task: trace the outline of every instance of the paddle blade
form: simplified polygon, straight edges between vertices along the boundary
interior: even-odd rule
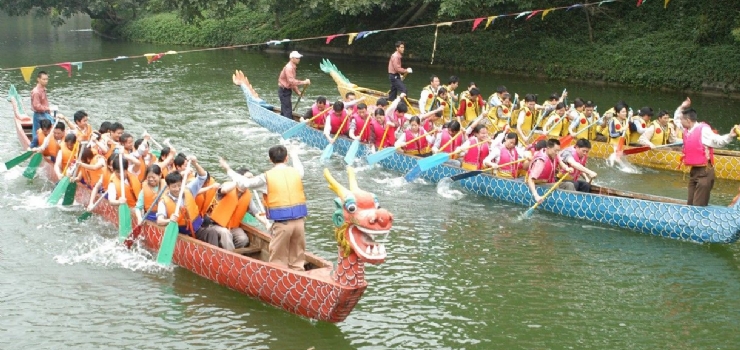
[[[559,140],[561,148],[564,148],[570,145],[570,144],[573,140],[573,136],[570,135],[570,134],[563,137]]]
[[[27,151],[20,155],[6,162],[5,161],[5,166],[7,170],[8,170],[18,165],[26,160],[32,156],[35,153],[31,151]]]
[[[162,241],[158,253],[157,258],[157,262],[165,266],[169,266],[171,263],[175,248],[178,236],[178,226],[176,222],[170,221],[167,226],[163,235]]]
[[[644,146],[640,147],[636,147],[624,150],[622,153],[624,154],[622,155],[628,155],[632,154],[641,153],[647,151],[651,149],[649,146]]]
[[[128,236],[132,230],[131,217],[130,209],[126,203],[124,203],[119,205],[119,242],[123,242]]]
[[[57,204],[62,197],[65,193],[70,183],[70,177],[64,176],[57,184],[51,194],[47,202],[48,204],[53,205]]]
[[[440,165],[449,160],[450,156],[448,153],[438,153],[420,160],[417,164],[421,171],[426,171],[439,165]]]
[[[77,220],[78,222],[82,222],[86,220],[92,216],[92,212],[88,211],[85,211],[84,213],[79,216],[78,216]]]
[[[333,153],[334,148],[334,144],[333,143],[329,143],[324,149],[320,158],[321,161],[325,161],[329,159]]]
[[[129,236],[124,240],[124,244],[129,250],[133,244],[133,243],[138,237],[140,235],[143,228],[143,225],[137,225],[133,230]]]
[[[418,178],[421,174],[422,173],[421,168],[417,165],[412,168],[404,177],[404,178],[407,182],[411,182]]]
[[[531,218],[534,212],[535,207],[531,207],[526,211],[524,213],[522,216],[523,216],[523,218],[527,219]]]
[[[35,153],[31,158],[28,165],[23,174],[23,176],[29,179],[33,179],[35,177],[37,170],[38,166],[40,165],[43,160],[43,156],[39,153]]]
[[[243,218],[242,221],[244,223],[253,226],[257,226],[259,222],[258,221],[256,218],[249,213],[246,213]]]
[[[372,165],[380,161],[389,157],[394,153],[395,153],[395,148],[391,147],[390,148],[386,148],[379,151],[373,154],[371,154],[367,156],[367,160],[368,164]]]
[[[356,157],[356,155],[359,149],[360,144],[359,140],[354,140],[351,145],[347,152],[347,153],[344,158],[345,164],[349,165],[353,164]]]
[[[75,193],[76,195],[77,183],[75,182],[71,182],[68,186],[64,194],[62,205],[67,206],[71,205],[74,203]]]
[[[300,123],[296,125],[287,130],[281,135],[283,139],[288,139],[293,137],[305,127],[307,123]]]
[[[153,150],[149,152],[157,158],[160,158],[161,154],[161,151],[157,150]]]
[[[475,170],[477,171],[471,171],[464,173],[452,176],[451,179],[453,181],[457,181],[468,178],[476,176],[482,173],[484,171],[480,170]]]

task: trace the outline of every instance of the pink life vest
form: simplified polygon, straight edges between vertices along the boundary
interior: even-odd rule
[[[363,132],[360,136],[360,142],[368,142],[370,133],[370,129],[369,128],[373,126],[372,124],[365,128],[365,124],[367,120],[362,118],[358,113],[351,115],[355,122],[355,135],[357,135],[361,132]],[[370,116],[366,117],[370,119]]]
[[[576,151],[576,150],[575,146],[570,146],[563,150],[571,153],[576,161],[580,164],[585,167],[588,157],[587,155],[582,158],[579,157]],[[573,168],[574,171],[571,175],[574,180],[578,180],[580,176],[581,172],[577,169]],[[561,173],[566,174],[565,172],[561,170]]]
[[[426,154],[430,153],[429,147],[429,143],[427,142],[426,136],[412,143],[403,148],[405,152],[411,154]],[[424,134],[424,130],[419,129],[420,134],[416,136],[412,134],[411,130],[405,130],[405,136],[406,142],[410,141]]]
[[[505,147],[500,147],[500,153],[499,160],[496,164],[504,164],[515,161],[519,159],[517,151],[515,147],[509,150]],[[511,174],[513,177],[517,177],[517,174],[520,167],[520,163],[515,163],[517,164],[512,164],[499,168],[499,171]]]
[[[477,167],[476,169],[481,169],[483,160],[488,156],[489,152],[489,145],[490,144],[486,143],[470,149],[468,149],[463,159],[463,163],[466,164]],[[468,141],[471,146],[476,144],[480,142],[477,138],[473,136],[468,139]]]
[[[313,121],[313,122],[319,129],[323,129],[325,123],[326,117],[326,113],[323,114],[323,115]],[[315,103],[311,106],[312,112],[312,116],[315,116],[324,111],[319,109],[318,105]],[[327,106],[327,108],[332,108],[329,106]]]
[[[330,133],[333,134],[339,133],[346,134],[349,128],[349,122],[345,122],[343,127],[342,123],[347,117],[346,110],[342,110],[341,115],[336,115],[336,112],[334,111],[329,112],[329,121],[331,125],[331,129]],[[342,130],[340,132],[340,126],[342,126]]]
[[[371,123],[368,129],[372,128],[372,132],[375,134],[374,144],[377,150],[381,148],[380,144],[383,137],[383,135],[385,131],[384,125],[380,123],[374,118],[369,122]]]
[[[462,137],[458,137],[447,145],[451,138],[455,136],[450,135],[449,129],[443,129],[441,134],[440,147],[445,147],[439,150],[441,152],[451,153],[455,150],[462,145],[463,141],[462,142]]]
[[[384,147],[392,147],[395,145],[395,141],[396,141],[395,135],[397,128],[398,127],[394,127],[390,126],[392,127],[388,127],[388,131],[387,133],[385,145]],[[400,125],[401,124],[397,121],[399,120],[394,120],[394,116],[390,116],[386,115],[386,122],[392,122],[398,125]]]
[[[710,126],[703,122],[698,124],[691,132],[685,131],[683,139],[683,152],[684,156],[683,163],[688,166],[706,166],[708,162],[706,150],[708,147],[709,153],[709,159],[713,165],[714,163],[714,155],[713,148],[704,146],[702,142],[702,132],[704,128],[709,128]]]
[[[543,149],[535,153],[529,169],[531,171],[532,167],[539,161],[543,162],[544,166],[543,170],[538,177],[532,178],[535,183],[551,183],[555,182],[555,171],[556,167],[554,162],[546,153]]]

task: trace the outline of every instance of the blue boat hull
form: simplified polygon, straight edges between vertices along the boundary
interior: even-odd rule
[[[737,205],[733,208],[716,206],[700,207],[623,197],[564,191],[554,191],[537,209],[572,218],[582,219],[628,229],[642,233],[675,239],[704,243],[734,243],[740,236],[740,212]],[[489,175],[480,175],[458,181],[462,187],[475,194],[526,206],[534,205],[534,200],[525,183],[520,180],[512,180],[499,178]],[[273,132],[282,133],[298,123],[265,108],[266,104],[255,101],[245,90],[245,95],[251,117],[259,124]],[[396,153],[378,163],[385,168],[405,174],[416,165],[419,158],[400,153]],[[311,146],[322,150],[328,143],[322,132],[306,126],[293,137]],[[421,173],[421,177],[432,182],[438,182],[445,178],[464,173],[464,169],[441,165]],[[337,154],[344,156],[351,145],[351,139],[340,137],[335,143],[334,149]],[[362,144],[356,158],[361,159],[370,152],[370,147]],[[544,194],[547,188],[539,188],[540,194]]]

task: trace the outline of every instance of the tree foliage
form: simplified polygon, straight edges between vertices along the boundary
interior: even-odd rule
[[[37,15],[48,16],[51,18],[53,24],[58,25],[63,24],[65,20],[76,14],[81,13],[88,15],[90,18],[104,21],[113,24],[122,24],[128,20],[136,18],[141,9],[145,7],[149,1],[145,0],[45,0],[38,1],[25,0],[2,0],[0,3],[0,10],[1,10],[12,16],[28,15],[32,10],[36,10]]]

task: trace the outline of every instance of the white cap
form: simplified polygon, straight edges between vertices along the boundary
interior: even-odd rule
[[[300,58],[303,56],[300,54],[296,51],[292,51],[289,56],[289,58]]]

